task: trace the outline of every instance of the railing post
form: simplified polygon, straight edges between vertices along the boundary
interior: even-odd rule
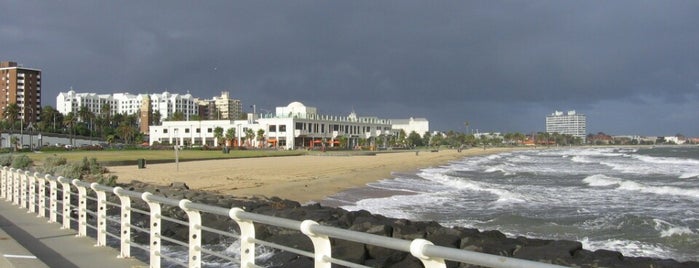
[[[106,193],[103,191],[96,188],[99,184],[95,182],[90,185],[92,190],[96,192],[97,198],[97,243],[95,246],[106,246],[107,222],[107,210],[106,208],[107,204]]]
[[[433,243],[427,240],[423,239],[416,239],[411,242],[410,247],[410,253],[415,257],[419,259],[423,264],[425,268],[446,268],[446,265],[443,259],[431,257],[424,255],[423,250],[426,245],[433,245]]]
[[[115,187],[113,191],[119,198],[121,202],[121,212],[120,221],[121,225],[120,234],[120,254],[117,258],[130,258],[130,238],[131,214],[131,210],[130,203],[131,205],[130,197],[119,193],[123,189],[120,187]]]
[[[81,181],[77,179],[72,179],[72,183],[78,190],[78,232],[77,237],[81,237],[86,236],[87,218],[86,216],[87,212],[87,206],[86,202],[87,198],[87,194],[86,187],[78,184]]]
[[[63,199],[62,204],[62,229],[70,229],[70,223],[71,197],[70,186],[69,181],[65,178],[61,176],[57,179],[60,184],[61,182]]]
[[[314,268],[330,268],[332,263],[330,262],[331,254],[331,245],[328,236],[315,234],[310,229],[312,225],[318,225],[318,223],[314,221],[310,220],[304,220],[300,225],[301,232],[310,238],[314,246]]]
[[[20,207],[25,209],[28,208],[27,200],[28,188],[28,181],[29,171],[24,171],[21,175],[20,199]]]
[[[150,257],[149,259],[150,267],[161,267],[161,240],[160,236],[161,232],[161,207],[159,203],[150,201],[149,198],[152,194],[148,192],[144,192],[142,195],[142,199],[148,204],[150,212],[150,242],[149,249]]]
[[[240,218],[237,213],[245,211],[239,208],[231,208],[229,212],[229,217],[236,221],[240,228],[240,267],[254,267],[255,263],[255,245],[253,241],[255,237],[255,230],[253,222],[249,220],[245,220]]]
[[[57,204],[57,180],[61,178],[60,176],[57,178],[47,177],[49,180],[49,222],[52,223],[57,221],[57,211],[58,213]]]
[[[20,175],[21,169],[16,169],[14,173],[13,174],[13,198],[12,200],[14,205],[19,205],[20,203]]]
[[[50,176],[51,175],[47,174],[43,177],[36,175],[38,179],[39,185],[38,212],[38,216],[36,217],[46,217],[46,183],[49,179],[50,181]],[[34,173],[37,174],[39,173]]]
[[[28,203],[29,209],[29,213],[36,213],[36,204],[37,206],[36,199],[36,194],[37,196],[36,189],[36,179],[39,174],[40,173],[36,172],[32,175],[28,175],[29,181],[29,199]]]
[[[0,171],[0,198],[6,198],[7,194],[6,190],[7,184],[8,167],[4,166]]]
[[[182,199],[179,203],[179,207],[185,211],[188,216],[189,222],[189,256],[188,267],[192,268],[196,268],[201,267],[201,225],[202,227],[201,217],[199,211],[187,208],[187,204],[192,202],[186,199]]]

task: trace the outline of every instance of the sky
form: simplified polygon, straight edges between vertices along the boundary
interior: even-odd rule
[[[211,98],[227,90],[247,108],[254,104],[261,113],[297,100],[327,115],[347,115],[354,110],[359,116],[390,118],[424,117],[430,120],[430,130],[531,133],[545,130],[545,116],[556,111],[574,110],[587,116],[587,132],[621,135],[699,135],[699,1],[411,1],[68,1],[0,0],[0,61],[16,61],[26,67],[42,69],[42,104],[55,106],[57,94],[73,88],[76,92],[117,93],[190,93],[196,97]]]

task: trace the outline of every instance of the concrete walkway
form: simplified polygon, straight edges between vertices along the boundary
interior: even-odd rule
[[[56,223],[48,223],[46,218],[40,218],[35,214],[28,213],[27,210],[15,206],[3,199],[0,203],[0,267],[20,267],[24,268],[53,267],[98,267],[102,268],[123,267],[148,267],[148,265],[138,260],[132,258],[128,259],[117,258],[119,251],[110,247],[95,247],[96,241],[90,237],[76,237],[77,231],[72,229],[64,230],[60,229],[60,225]]]

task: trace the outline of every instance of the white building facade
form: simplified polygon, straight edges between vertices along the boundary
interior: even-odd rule
[[[354,112],[348,116],[333,116],[318,114],[315,107],[308,107],[299,102],[292,102],[288,106],[278,107],[275,114],[263,114],[259,116],[249,116],[248,120],[175,121],[166,121],[160,126],[151,126],[149,136],[151,145],[156,143],[188,146],[193,145],[203,145],[214,146],[224,143],[215,137],[215,128],[221,127],[225,136],[229,129],[235,129],[235,144],[226,144],[230,146],[236,145],[263,148],[276,147],[274,148],[293,149],[326,146],[332,147],[340,146],[342,142],[346,142],[345,146],[352,148],[359,144],[360,139],[364,139],[374,146],[384,142],[381,138],[391,135],[391,120],[374,117],[358,117]],[[245,134],[247,130],[251,130],[255,135],[254,139],[246,139]],[[265,131],[262,137],[256,136],[260,130]]]
[[[392,125],[392,129],[394,130],[394,134],[397,134],[398,131],[403,130],[407,136],[414,131],[422,137],[426,132],[429,132],[429,121],[424,118],[414,118],[412,117],[408,119],[391,119]]]
[[[546,117],[546,133],[555,133],[571,135],[575,137],[579,137],[585,140],[586,136],[586,117],[584,114],[580,114],[573,110],[573,111],[564,112],[556,111]]]
[[[88,108],[93,114],[100,114],[105,106],[109,105],[111,114],[131,114],[138,113],[141,109],[141,103],[144,96],[146,95],[150,96],[152,109],[154,112],[157,111],[161,114],[161,118],[164,119],[171,117],[177,111],[181,111],[187,119],[190,116],[198,114],[198,107],[192,94],[173,94],[166,91],[159,94],[139,94],[121,93],[107,94],[85,93],[76,93],[73,89],[67,92],[60,92],[57,97],[56,102],[56,109],[61,113],[65,115],[71,112],[76,113],[84,106]]]

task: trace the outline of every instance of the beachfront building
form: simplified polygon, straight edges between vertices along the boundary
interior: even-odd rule
[[[400,130],[403,130],[407,136],[414,131],[422,137],[425,133],[429,132],[429,121],[425,118],[415,118],[411,117],[408,119],[391,119],[392,124],[392,128],[394,132],[394,135],[397,135]]]
[[[261,114],[257,115],[249,114],[247,120],[172,121],[166,121],[160,126],[151,126],[149,136],[151,145],[157,144],[169,144],[187,146],[216,146],[220,145],[265,148],[295,149],[302,148],[346,146],[350,148],[357,147],[362,140],[371,147],[379,145],[383,142],[382,138],[391,135],[391,121],[387,119],[381,119],[377,117],[362,117],[353,112],[347,116],[335,116],[319,114],[316,108],[306,106],[299,102],[293,102],[286,106],[277,107],[274,114]],[[219,126],[223,131],[224,135],[231,129],[235,129],[235,137],[232,142],[220,140],[215,134]],[[262,136],[257,135],[262,132]]]
[[[41,109],[41,69],[27,68],[20,66],[15,62],[6,61],[0,63],[0,92],[2,97],[0,97],[0,112],[3,112],[8,106],[15,105],[18,107],[16,122],[22,122],[25,124],[32,122],[38,122]]]
[[[552,133],[567,134],[576,137],[580,137],[584,141],[586,137],[586,115],[577,113],[573,109],[572,111],[564,112],[556,111],[550,115],[546,116],[546,133]]]
[[[108,105],[111,115],[120,114],[132,114],[140,112],[143,99],[149,97],[152,111],[159,111],[161,119],[166,119],[172,117],[175,112],[182,112],[185,118],[198,114],[198,109],[194,97],[190,94],[173,94],[166,91],[159,94],[139,94],[121,93],[107,94],[85,93],[77,93],[72,89],[67,92],[60,92],[56,99],[56,109],[61,113],[65,115],[72,112],[77,114],[81,107],[87,107],[93,114],[101,114]]]

